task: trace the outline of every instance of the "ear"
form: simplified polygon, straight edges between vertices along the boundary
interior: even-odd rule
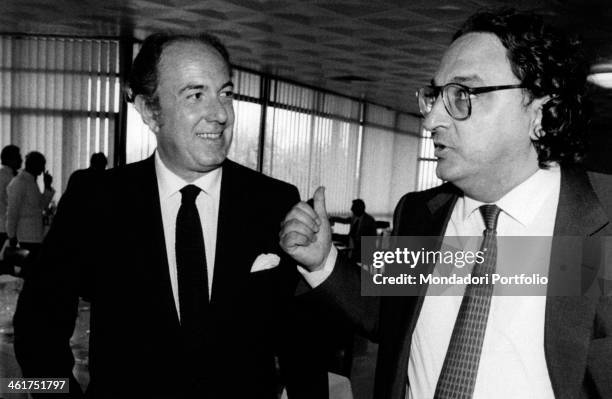
[[[546,96],[539,98],[531,100],[533,101],[529,104],[529,108],[532,116],[530,130],[530,140],[537,140],[542,130],[542,124],[541,126],[543,111],[543,106],[550,100],[550,96],[546,95]]]
[[[134,101],[134,105],[136,109],[140,114],[143,121],[156,136],[160,129],[159,116],[149,105],[143,95],[137,95]]]

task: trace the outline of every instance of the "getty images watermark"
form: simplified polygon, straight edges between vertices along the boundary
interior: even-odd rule
[[[494,286],[493,295],[555,296],[609,295],[612,290],[612,274],[608,265],[612,263],[612,240],[607,238],[559,237],[508,237],[500,236],[492,248],[482,248],[482,237],[393,237],[385,239],[378,237],[363,237],[362,242],[362,294],[368,296],[462,295],[467,284],[490,284]],[[495,268],[475,275],[474,267],[490,261],[492,255],[495,259]]]

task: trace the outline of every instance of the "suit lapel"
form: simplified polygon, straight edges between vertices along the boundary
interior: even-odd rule
[[[439,192],[426,201],[426,208],[419,212],[412,209],[401,209],[395,234],[410,236],[425,236],[440,237],[438,248],[428,248],[428,250],[439,250],[446,227],[450,219],[452,211],[459,196],[459,192],[453,185],[445,184]],[[395,380],[390,385],[393,391],[390,397],[403,397],[405,392],[408,364],[413,333],[417,323],[427,290],[428,285],[422,284],[418,296],[390,298],[395,301],[401,301],[401,303],[394,303],[394,307],[401,311],[405,318],[406,334],[402,334],[403,342],[401,342],[399,364],[396,369]],[[416,213],[422,215],[420,220],[413,224],[407,225],[402,223],[413,218]],[[431,273],[436,264],[428,264],[425,273]],[[403,204],[397,205],[403,208]]]
[[[591,333],[598,298],[570,296],[548,296],[546,303],[545,330],[545,354],[552,385],[557,398],[572,398],[578,395],[576,388],[582,385]],[[554,237],[564,237],[573,236],[588,237],[594,235],[609,222],[584,171],[563,169],[561,177],[561,188],[554,232]],[[560,265],[572,256],[575,258],[570,267],[582,268],[582,255],[576,258],[576,254],[568,253],[561,242],[553,240],[553,248],[551,254],[551,265]],[[549,290],[554,290],[556,285],[562,285],[567,278],[560,267],[551,267],[549,274]]]
[[[427,201],[427,212],[422,212],[426,216],[422,222],[415,226],[416,228],[409,235],[416,236],[423,236],[440,237],[433,248],[428,248],[428,250],[437,251],[440,249],[446,228],[450,219],[452,212],[459,195],[458,189],[448,183],[448,187]],[[412,321],[411,334],[416,324],[422,303],[428,287],[427,285],[423,284],[419,293],[416,316]],[[433,272],[436,263],[428,263],[426,273],[429,274]]]
[[[243,258],[250,252],[247,247],[251,245],[256,237],[250,237],[247,233],[253,234],[254,230],[247,227],[254,217],[248,213],[253,210],[249,205],[249,201],[244,194],[249,192],[244,185],[249,183],[242,180],[236,166],[231,160],[226,160],[223,165],[223,171],[221,185],[214,272],[212,290],[211,303],[215,304],[231,300],[235,295],[236,289],[240,288],[240,277],[244,275],[238,272],[235,267],[250,267],[250,263]]]
[[[146,270],[146,274],[145,281],[150,286],[146,288],[151,294],[151,299],[154,309],[159,312],[159,316],[162,320],[167,319],[170,326],[179,327],[179,321],[171,285],[162,218],[160,200],[155,169],[154,157],[152,156],[143,162],[141,171],[138,176],[132,177],[134,191],[132,199],[137,205],[132,209],[137,210],[139,217],[135,218],[140,225],[138,228],[139,234],[144,234],[141,244],[145,260],[143,264]]]

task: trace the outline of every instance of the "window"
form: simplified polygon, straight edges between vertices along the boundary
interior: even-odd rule
[[[366,211],[378,219],[390,220],[394,209],[401,196],[415,189],[416,150],[418,139],[415,133],[416,118],[410,115],[401,114],[383,107],[368,104],[366,113],[361,168],[360,196],[366,204]]]
[[[61,191],[65,188],[69,176],[74,170],[87,167],[92,153],[104,152],[112,161],[117,118],[119,110],[119,46],[117,41],[62,38],[0,36],[0,146],[14,144],[20,147],[23,155],[34,150],[41,152],[47,159],[47,168],[54,177],[54,186]]]
[[[262,78],[258,75],[248,72],[240,70],[234,70],[232,80],[234,84],[235,99],[233,103],[235,115],[233,138],[232,144],[229,151],[228,157],[237,162],[252,169],[257,170],[259,161],[259,135],[261,127],[261,114],[262,110],[260,93],[261,89],[261,82]]]
[[[271,105],[267,113],[265,139],[263,172],[272,176],[289,182],[297,186],[304,200],[311,197],[318,186],[322,185],[326,186],[326,202],[328,213],[335,214],[346,212],[350,208],[351,200],[355,198],[358,190],[359,172],[359,162],[361,143],[361,128],[359,123],[360,105],[357,101],[280,81],[271,81]]]
[[[421,132],[420,147],[418,161],[418,175],[417,190],[425,190],[439,185],[444,182],[436,176],[436,172],[437,160],[434,155],[434,144],[429,131],[422,129]]]

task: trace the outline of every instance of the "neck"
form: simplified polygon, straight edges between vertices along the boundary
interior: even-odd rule
[[[182,169],[177,167],[173,164],[167,160],[163,153],[159,152],[160,159],[164,166],[173,173],[178,176],[186,182],[191,183],[201,177],[215,169],[216,169],[222,165],[220,165],[203,170],[194,171]]]

